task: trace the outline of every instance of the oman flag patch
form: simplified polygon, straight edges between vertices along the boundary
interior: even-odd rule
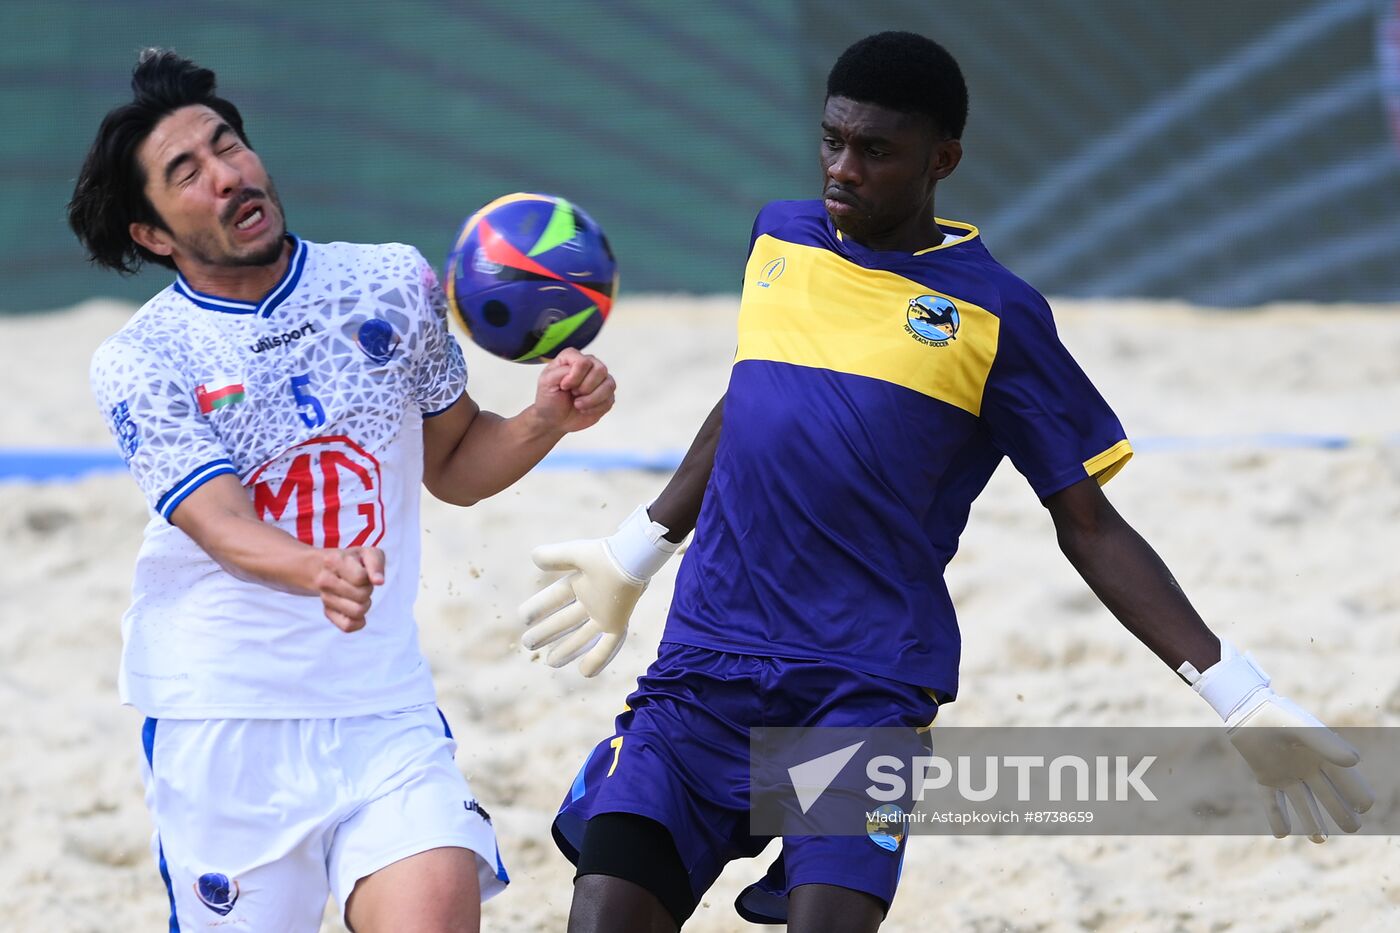
[[[218,409],[243,401],[246,397],[245,387],[238,379],[225,377],[217,377],[195,386],[195,396],[201,413],[207,415]]]

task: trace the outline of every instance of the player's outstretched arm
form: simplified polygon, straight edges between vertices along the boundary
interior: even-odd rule
[[[1319,803],[1341,830],[1352,833],[1361,827],[1358,815],[1369,809],[1375,798],[1358,771],[1359,753],[1309,713],[1271,690],[1269,678],[1249,655],[1243,655],[1208,629],[1156,552],[1112,507],[1094,479],[1087,479],[1049,497],[1045,503],[1053,518],[1061,549],[1107,608],[1142,642],[1188,682],[1221,716],[1232,742],[1256,775],[1274,835],[1284,837],[1293,829],[1288,810],[1290,804],[1300,831],[1319,843],[1327,838]]]
[[[521,642],[531,650],[552,646],[546,662],[558,668],[580,658],[579,670],[590,678],[608,665],[625,641],[631,612],[649,582],[694,527],[712,468],[721,428],[723,398],[707,418],[673,477],[651,507],[638,507],[610,537],[540,546],[531,555],[540,569],[566,572],[565,576],[541,590],[520,607],[521,618],[528,627]]]
[[[211,478],[180,503],[171,516],[172,523],[188,535],[225,570],[237,578],[296,595],[320,596],[327,619],[343,631],[352,632],[364,627],[374,587],[384,582],[385,560],[382,550],[370,547],[338,549],[315,548],[300,541],[275,526],[263,522],[255,513],[247,491],[232,474]]]
[[[667,528],[666,539],[676,543],[681,542],[695,527],[706,487],[712,471],[722,425],[724,399],[722,396],[705,420],[678,468],[661,493],[648,509],[649,517]]]
[[[532,469],[566,434],[592,426],[614,406],[616,383],[601,360],[571,348],[565,350],[547,364],[539,377],[535,402],[511,419],[481,410],[466,393],[449,409],[424,421],[424,484],[436,498],[466,507],[508,488]]]

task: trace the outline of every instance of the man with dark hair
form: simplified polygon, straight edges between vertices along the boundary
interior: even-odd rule
[[[943,575],[974,501],[1004,456],[1023,473],[1053,518],[1061,549],[1102,601],[1132,633],[1209,701],[1268,793],[1270,823],[1278,836],[1289,832],[1285,792],[1303,832],[1322,841],[1319,800],[1342,830],[1354,831],[1372,796],[1355,769],[1357,753],[1305,712],[1274,694],[1257,665],[1208,630],[1156,554],[1116,512],[1100,490],[1133,453],[1119,421],[1059,340],[1045,299],[991,258],[975,226],[935,219],[934,188],[959,165],[968,94],[955,60],[933,41],[908,33],[881,33],[851,45],[830,71],[821,137],[823,200],[770,203],[760,211],[752,233],[731,382],[664,491],[607,538],[540,547],[533,556],[542,569],[569,572],[523,605],[527,648],[555,645],[547,661],[594,675],[616,655],[642,589],[693,527],[696,537],[681,566],[660,650],[607,737],[587,758],[555,820],[555,839],[577,866],[570,931],[670,932],[682,925],[728,861],[757,854],[771,840],[749,835],[749,729],[759,726],[923,727],[956,695],[960,637]],[[742,917],[799,932],[875,930],[894,897],[905,847],[901,835],[785,836],[777,863],[735,903]],[[1243,724],[1291,727],[1287,739]]]
[[[92,363],[92,388],[151,511],[122,628],[121,698],[144,712],[145,795],[157,829],[152,848],[169,893],[172,931],[230,924],[249,930],[316,931],[330,893],[356,933],[476,931],[481,902],[508,883],[489,818],[452,760],[456,746],[418,645],[412,607],[419,582],[419,485],[448,502],[466,506],[512,485],[566,433],[591,426],[611,407],[616,386],[600,361],[569,349],[542,368],[534,403],[512,419],[481,411],[468,394],[462,352],[447,329],[444,294],[430,265],[410,246],[308,243],[287,232],[281,203],[233,105],[215,94],[215,74],[168,51],[149,50],[133,70],[133,100],[107,114],[82,168],[69,209],[70,223],[95,263],[127,273],[150,261],[177,270],[176,278],[98,349]]]

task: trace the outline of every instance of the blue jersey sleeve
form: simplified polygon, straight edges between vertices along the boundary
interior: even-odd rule
[[[1107,482],[1133,454],[1121,423],[1058,337],[1050,309],[1044,298],[1027,288],[1028,293],[1002,309],[997,349],[983,394],[981,416],[995,445],[1005,453],[1042,499],[1088,477]]]

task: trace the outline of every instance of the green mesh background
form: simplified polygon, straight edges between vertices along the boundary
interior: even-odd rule
[[[62,216],[74,176],[103,112],[122,100],[138,48],[167,45],[215,69],[282,192],[292,229],[314,240],[408,241],[440,261],[462,219],[483,202],[514,189],[559,193],[584,206],[608,231],[622,264],[623,293],[736,291],[753,213],[766,200],[817,194],[816,129],[825,71],[845,44],[877,28],[911,28],[939,38],[963,61],[973,97],[964,164],[939,194],[940,214],[979,224],[995,254],[1047,293],[1076,295],[1162,295],[1231,306],[1281,298],[1380,300],[1400,299],[1400,149],[1387,124],[1387,99],[1400,111],[1398,0],[1174,0],[1027,0],[1020,2],[850,0],[600,0],[596,2],[359,2],[8,0],[0,5],[0,275],[6,312],[55,308],[98,294],[143,300],[169,280],[159,268],[128,280],[87,268]]]

